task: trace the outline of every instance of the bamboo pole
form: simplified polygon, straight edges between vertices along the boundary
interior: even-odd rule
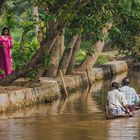
[[[62,81],[62,82],[64,89],[66,98],[67,96],[68,98],[68,94],[65,83],[62,71],[60,70],[59,70]]]
[[[86,67],[86,72],[88,80],[89,87],[93,86],[92,85],[90,79],[89,72],[87,68]]]

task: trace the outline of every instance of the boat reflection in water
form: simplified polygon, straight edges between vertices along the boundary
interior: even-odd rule
[[[117,139],[124,140],[139,140],[140,136],[139,138],[140,126],[139,128],[140,121],[139,116],[136,116],[132,118],[127,119],[129,118],[124,119],[126,118],[124,118],[112,120],[111,119],[108,123],[108,131],[107,131],[108,133],[107,138],[108,136],[108,140],[114,140],[112,139],[117,140]],[[136,114],[139,115],[140,115],[140,114]]]

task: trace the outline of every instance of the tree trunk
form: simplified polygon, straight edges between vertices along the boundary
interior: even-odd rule
[[[24,49],[24,43],[26,35],[28,31],[23,31],[22,36],[20,41],[20,45],[19,48],[20,46],[20,51],[23,51]]]
[[[38,38],[39,28],[39,23],[38,25],[39,19],[38,7],[33,4],[32,9],[32,14],[34,19],[36,23],[35,28],[35,33],[37,38]]]
[[[44,65],[38,65],[37,70],[36,68],[37,73],[33,79],[32,79],[34,83],[37,82],[39,82],[39,79],[43,74],[45,70],[46,69],[42,66]]]
[[[92,46],[92,48],[95,48],[95,52],[94,55],[90,56],[87,56],[87,57],[83,63],[75,70],[78,70],[79,71],[88,69],[92,68],[95,63],[96,63],[97,59],[102,51],[105,44],[105,41],[100,41],[100,40],[96,42],[95,45]],[[102,32],[104,35],[108,35],[109,28],[110,30],[112,26],[112,23],[107,23],[104,27],[103,25]]]
[[[97,59],[102,51],[105,44],[105,42],[104,41],[100,42],[102,41],[97,41],[95,45],[94,44],[95,49],[95,53],[91,56],[88,56],[85,60],[80,66],[78,69],[79,70],[84,70],[92,68],[95,63],[96,63]]]
[[[72,74],[74,67],[76,56],[80,47],[81,41],[81,35],[79,35],[74,46],[72,54],[68,67],[66,74]]]
[[[61,70],[63,74],[64,75],[65,75],[67,70],[70,59],[72,54],[73,48],[78,37],[78,35],[75,35],[75,37],[74,35],[70,41],[69,46],[68,44],[68,48],[66,48],[61,59],[60,65],[59,66],[59,70]]]
[[[65,46],[64,45],[64,34],[65,30],[63,28],[63,32],[60,36],[60,48],[61,46],[60,53],[60,60],[62,56],[64,51]]]
[[[46,74],[44,74],[48,77],[56,77],[58,69],[60,56],[61,49],[60,51],[61,47],[60,42],[60,38],[59,36],[54,44],[54,46],[53,46],[51,51],[50,54],[50,64]]]

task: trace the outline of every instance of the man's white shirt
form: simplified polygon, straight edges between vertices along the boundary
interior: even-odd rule
[[[108,92],[107,98],[109,103],[109,108],[114,109],[122,109],[123,107],[123,106],[127,105],[127,102],[123,93],[116,89],[113,90]]]

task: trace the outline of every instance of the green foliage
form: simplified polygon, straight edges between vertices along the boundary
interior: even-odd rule
[[[16,42],[20,41],[23,33],[23,29],[21,28],[15,28],[11,33],[11,35],[14,41],[15,40]]]
[[[125,54],[125,55],[133,57],[134,59],[139,61],[140,60],[140,56],[139,52],[140,48],[140,43],[138,43],[139,41],[138,42],[140,35],[139,31],[140,29],[140,23],[139,25],[140,17],[140,1],[138,0],[133,0],[135,1],[129,0],[125,1],[120,1],[114,5],[116,5],[116,10],[114,7],[114,19],[115,23],[110,33],[110,37],[113,44],[113,46],[117,46],[117,47],[120,52],[121,53]]]
[[[9,27],[10,31],[14,32],[17,29],[21,29],[22,27],[23,32],[26,33],[29,31],[34,30],[36,24],[33,17],[31,13],[32,13],[32,2],[31,2],[27,0],[7,0],[5,3],[7,8],[5,9],[5,13],[3,13],[2,18],[0,24],[0,28],[1,28],[6,25],[7,26]]]
[[[20,23],[19,21],[19,26],[21,29],[22,27],[24,31],[27,32],[33,29],[34,28],[34,24],[33,21],[21,21]]]
[[[23,68],[23,66],[25,66],[29,61],[32,57],[33,55],[36,51],[38,47],[38,44],[35,37],[31,42],[25,42],[24,44],[24,48],[22,51],[20,47],[20,42],[16,42],[15,40],[14,45],[14,46],[12,50],[13,68],[17,70]]]
[[[42,56],[42,61],[41,59],[42,66],[40,66],[36,68],[34,68],[28,73],[26,75],[27,80],[30,81],[34,82],[34,79],[35,81],[38,76],[38,73],[40,69],[47,70],[49,66],[50,62],[50,55],[48,54],[44,55],[46,56]]]
[[[42,61],[41,61],[44,68],[47,70],[48,66],[49,68],[50,62],[50,55],[48,54],[44,55],[46,56],[42,56]]]
[[[86,40],[87,41],[82,41],[80,47],[82,50],[86,50],[87,48],[91,47],[92,43],[91,41],[90,43],[90,39],[89,41],[85,36]]]
[[[98,59],[97,60],[96,64],[100,65],[104,64],[108,61],[106,57],[101,55],[100,55]]]
[[[35,79],[37,75],[37,71],[38,73],[37,69],[33,69],[28,73],[26,75],[27,81],[32,81],[32,83]]]
[[[86,7],[82,8],[78,11],[78,16],[74,17],[73,21],[70,23],[70,27],[74,33],[75,29],[76,31],[83,32],[87,36],[90,41],[95,42],[98,40],[106,40],[106,38],[102,32],[101,33],[101,28],[108,22],[112,22],[112,13],[110,9],[109,8],[109,4],[108,6],[107,1],[102,1],[102,2],[98,0],[93,0],[95,1],[91,1]]]
[[[79,51],[76,58],[76,63],[80,63],[85,59],[86,55],[85,51],[79,50]]]
[[[76,59],[76,62],[79,63],[83,61],[86,57],[87,55],[91,55],[94,54],[94,50],[91,51],[91,48],[90,50],[92,43],[88,41],[82,41],[80,47],[81,48],[78,52]]]
[[[138,0],[133,0],[135,1],[129,0],[120,1],[122,0],[115,1],[113,0],[105,0],[101,1],[97,0],[94,0],[89,3],[86,7],[80,9],[77,13],[78,16],[74,17],[73,19],[67,27],[69,31],[70,32],[66,32],[68,37],[69,36],[78,32],[82,32],[86,35],[86,39],[84,38],[82,39],[86,41],[88,37],[88,40],[93,43],[97,41],[97,40],[106,41],[109,39],[113,44],[113,46],[117,46],[118,50],[122,53],[131,56],[136,60],[140,60],[140,52],[139,54],[140,47],[140,43],[137,43],[139,39],[140,35],[140,23],[139,25],[140,17],[140,1]],[[101,29],[106,22],[111,22],[113,23],[113,27],[111,31],[110,32],[109,36],[107,36],[101,33]]]

